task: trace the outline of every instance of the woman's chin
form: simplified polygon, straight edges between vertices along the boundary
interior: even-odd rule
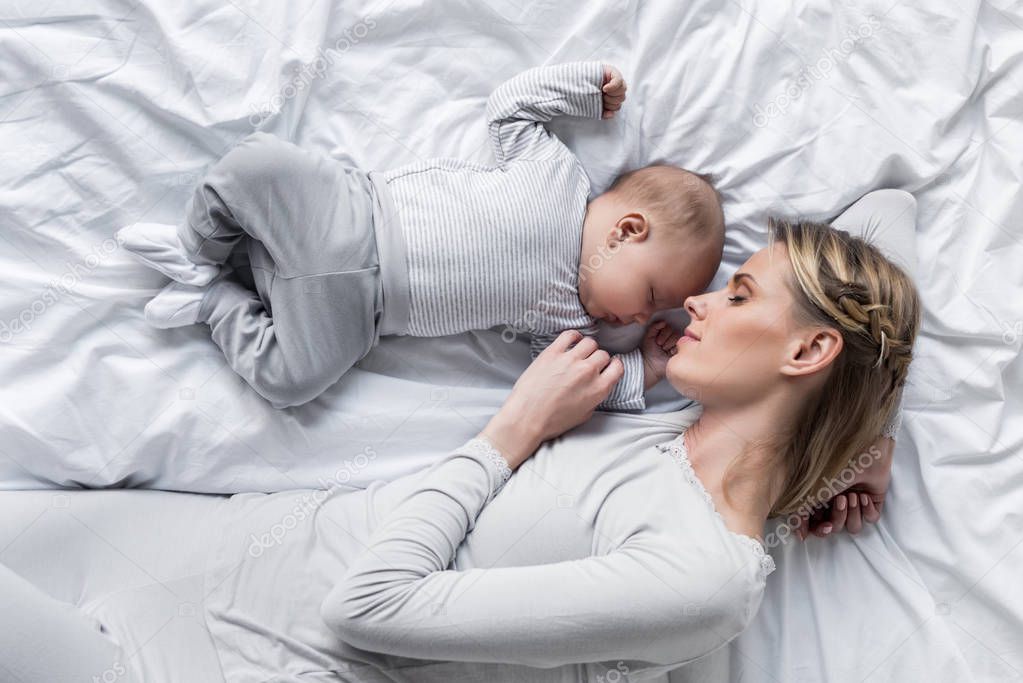
[[[694,366],[692,361],[683,358],[684,351],[680,351],[669,360],[666,366],[666,378],[669,383],[679,394],[688,398],[702,402],[702,381],[691,372]]]
[[[680,358],[680,354],[676,354],[668,360],[665,370],[665,376],[671,386],[680,393],[685,394],[687,389],[691,389],[692,383],[685,370],[685,361]]]

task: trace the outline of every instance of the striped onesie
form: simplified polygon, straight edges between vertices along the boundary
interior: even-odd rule
[[[596,333],[596,322],[584,309],[577,294],[583,221],[588,201],[589,181],[579,161],[543,124],[560,115],[601,119],[603,66],[600,62],[581,62],[534,68],[507,81],[490,96],[487,106],[489,136],[497,162],[494,167],[453,159],[430,159],[373,175],[376,189],[390,197],[403,242],[406,261],[408,305],[406,335],[437,336],[503,325],[505,339],[521,334],[530,337],[534,357],[565,329],[579,329],[586,334]],[[626,373],[601,407],[616,409],[644,408],[642,354],[637,350],[621,356]]]

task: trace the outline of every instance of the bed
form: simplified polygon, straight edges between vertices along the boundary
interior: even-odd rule
[[[142,319],[142,306],[166,282],[117,247],[116,228],[137,221],[175,222],[204,168],[256,127],[367,168],[385,168],[434,155],[489,161],[483,110],[486,95],[503,79],[537,64],[593,58],[619,65],[629,82],[629,102],[614,122],[560,121],[555,129],[582,159],[597,192],[622,170],[662,160],[713,173],[725,202],[729,237],[716,287],[764,240],[767,215],[829,218],[871,188],[901,187],[918,198],[918,249],[925,314],[897,449],[892,489],[882,523],[859,535],[778,546],[767,596],[752,627],[728,646],[670,675],[670,681],[1003,681],[1023,677],[1023,595],[1017,571],[1023,561],[1022,272],[1023,98],[1023,7],[1007,2],[935,2],[920,8],[894,1],[776,3],[737,1],[548,3],[523,0],[379,0],[363,2],[207,0],[73,3],[56,0],[0,7],[0,157],[0,491],[33,490],[45,509],[60,487],[134,487],[217,494],[317,487],[335,480],[354,487],[419,469],[478,431],[530,359],[527,346],[487,330],[439,339],[387,338],[347,377],[311,405],[276,412],[231,372],[203,329],[155,330]],[[0,564],[14,539],[34,532],[0,520]],[[686,401],[659,386],[648,410],[677,410]],[[610,342],[626,344],[636,331],[624,330]]]

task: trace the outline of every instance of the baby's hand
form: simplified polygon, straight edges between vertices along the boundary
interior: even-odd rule
[[[650,326],[646,333],[641,347],[644,364],[644,389],[650,389],[665,376],[668,360],[676,353],[676,345],[680,337],[680,333],[664,321],[658,321]]]
[[[604,64],[604,69],[602,90],[603,96],[603,106],[602,119],[611,119],[620,108],[625,99],[627,87],[623,77],[619,70],[609,64]]]

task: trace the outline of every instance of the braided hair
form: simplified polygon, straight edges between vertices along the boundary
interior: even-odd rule
[[[803,324],[828,326],[839,331],[844,342],[819,395],[804,408],[793,434],[779,450],[786,473],[786,482],[771,515],[791,514],[826,487],[860,454],[877,439],[886,420],[896,411],[912,358],[912,350],[920,322],[920,300],[911,278],[867,241],[824,223],[792,222],[773,219],[769,222],[769,240],[785,244],[793,274],[790,285],[796,300],[795,318]]]

